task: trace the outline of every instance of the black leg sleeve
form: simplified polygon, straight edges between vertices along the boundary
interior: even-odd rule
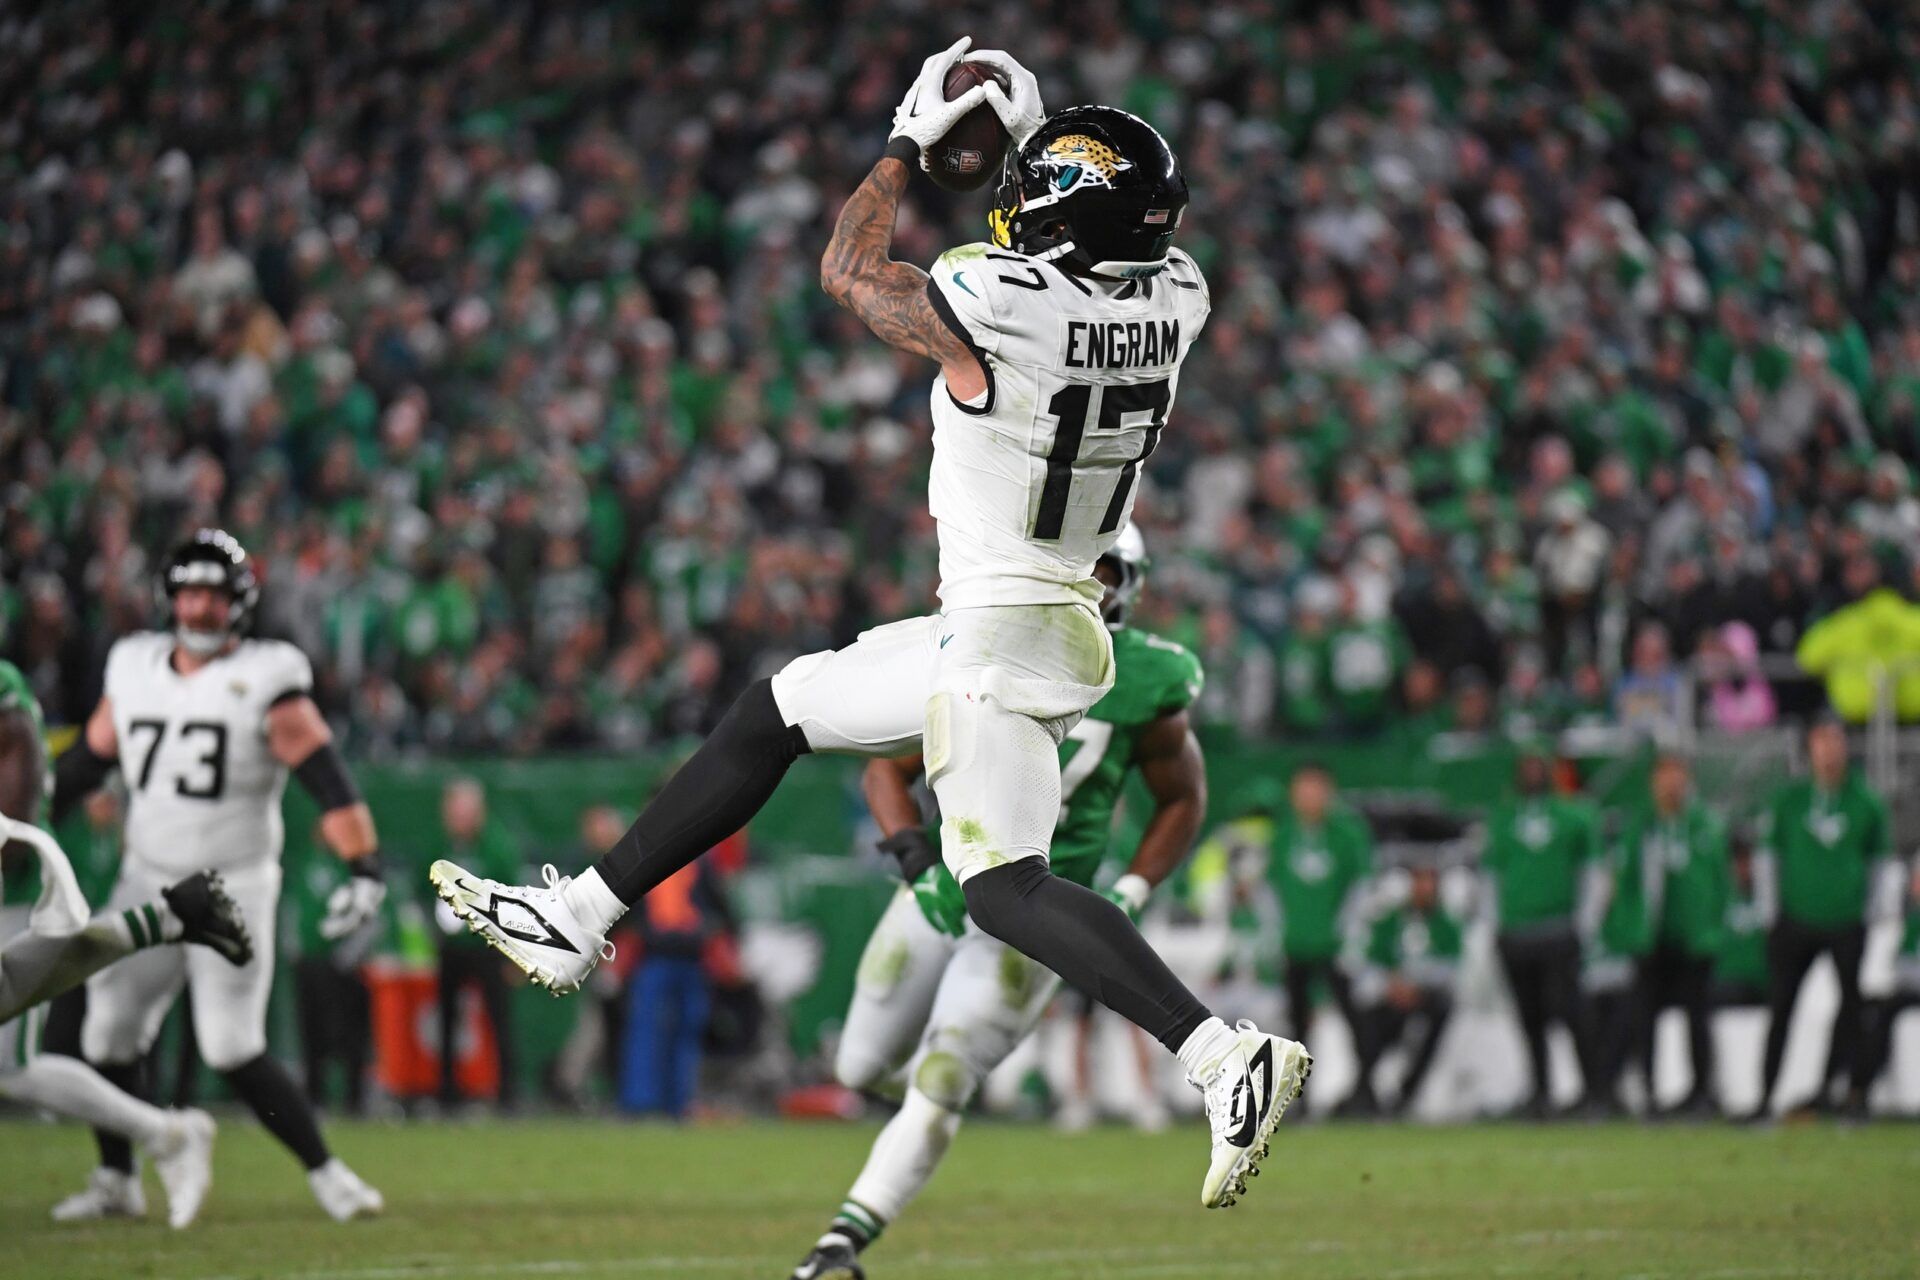
[[[811,750],[801,728],[785,724],[767,678],[749,687],[735,702],[703,745],[667,782],[595,868],[608,887],[629,906],[681,868],[744,826],[765,804],[795,759]]]
[[[223,1074],[228,1083],[274,1136],[294,1154],[309,1172],[326,1163],[330,1154],[320,1133],[314,1111],[288,1072],[268,1054],[262,1055]]]
[[[1101,895],[1053,875],[1043,858],[1025,858],[975,874],[963,886],[970,916],[985,931],[1054,971],[1065,981],[1122,1015],[1174,1052],[1211,1015],[1143,939],[1124,911]]]
[[[149,1098],[151,1087],[148,1068],[149,1057],[145,1055],[131,1063],[92,1063],[97,1073],[124,1092],[143,1101]],[[96,1128],[94,1134],[102,1167],[130,1174],[134,1168],[132,1145],[128,1137]]]

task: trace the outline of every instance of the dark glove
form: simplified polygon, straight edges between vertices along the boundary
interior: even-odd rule
[[[901,877],[905,883],[912,884],[925,872],[940,862],[939,852],[923,828],[915,827],[905,829],[880,841],[877,848],[895,857],[899,865]]]

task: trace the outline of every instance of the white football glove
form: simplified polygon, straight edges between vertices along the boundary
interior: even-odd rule
[[[329,895],[326,914],[319,926],[319,934],[327,940],[337,940],[355,933],[377,915],[387,894],[387,887],[380,879],[356,874]]]
[[[919,151],[920,168],[927,169],[926,148],[942,139],[958,120],[986,99],[986,85],[975,85],[953,101],[946,100],[944,84],[947,74],[962,57],[970,45],[970,37],[962,37],[947,49],[926,59],[919,74],[896,109],[890,143],[903,139],[910,141]]]
[[[1009,77],[1011,96],[996,83],[990,82],[982,86],[987,100],[1010,135],[1012,147],[1017,151],[1042,124],[1046,115],[1036,77],[1009,53],[997,50],[980,50],[970,53],[968,60],[991,66]]]

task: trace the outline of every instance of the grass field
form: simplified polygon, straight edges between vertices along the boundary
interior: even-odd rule
[[[1062,1138],[1042,1129],[980,1123],[968,1128],[924,1199],[867,1255],[873,1280],[1057,1277],[1612,1277],[1671,1278],[1920,1276],[1920,1130],[1908,1125],[1848,1129],[1295,1127],[1241,1207],[1209,1214],[1196,1204],[1204,1140],[1197,1125],[1153,1138],[1115,1130]],[[253,1124],[236,1121],[223,1129],[215,1190],[199,1225],[181,1234],[147,1223],[56,1228],[45,1217],[50,1201],[80,1184],[92,1147],[78,1128],[0,1123],[0,1276],[10,1280],[399,1280],[466,1277],[754,1277],[781,1280],[820,1229],[861,1161],[873,1127],[756,1124],[683,1130],[583,1121],[427,1126],[333,1125],[337,1150],[387,1193],[384,1219],[341,1227],[323,1220],[292,1163]]]

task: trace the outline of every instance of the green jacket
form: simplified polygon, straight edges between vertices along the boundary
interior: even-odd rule
[[[1335,707],[1344,722],[1352,727],[1369,727],[1382,722],[1386,715],[1408,657],[1407,643],[1398,623],[1390,619],[1368,622],[1349,622],[1336,628],[1327,642],[1327,677]]]
[[[1461,918],[1448,908],[1444,894],[1425,911],[1411,904],[1406,873],[1390,872],[1381,874],[1348,927],[1341,963],[1362,987],[1381,985],[1388,976],[1397,976],[1422,987],[1441,988],[1452,986],[1464,947],[1465,927]],[[1372,998],[1374,992],[1365,992],[1362,999]]]
[[[1342,916],[1353,893],[1372,872],[1372,835],[1363,818],[1352,810],[1337,806],[1319,827],[1308,826],[1289,811],[1276,817],[1267,874],[1280,906],[1284,956],[1291,961],[1317,961],[1334,958],[1341,949]]]
[[[1661,944],[1672,945],[1690,955],[1709,958],[1719,951],[1729,895],[1729,874],[1724,826],[1701,803],[1690,803],[1675,819],[1663,820],[1650,811],[1634,816],[1623,833],[1615,866],[1614,901],[1628,912],[1627,954],[1642,954]]]
[[[7,816],[41,826],[46,825],[53,787],[50,758],[45,746],[45,723],[41,708],[23,673],[12,663],[0,659],[0,714],[24,713],[39,744],[42,785],[34,812]],[[11,905],[31,904],[37,900],[41,887],[37,855],[21,846],[22,852],[15,858],[9,858],[7,868],[0,872],[0,903]]]
[[[1766,951],[1767,929],[1758,903],[1732,892],[1729,897],[1714,966],[1714,980],[1726,984],[1764,990],[1768,980],[1768,964]]]
[[[1489,819],[1486,848],[1482,861],[1497,893],[1499,928],[1510,929],[1560,920],[1571,922],[1578,902],[1581,878],[1589,863],[1600,854],[1598,815],[1591,804],[1579,798],[1547,795],[1512,799],[1495,809]]]
[[[1872,863],[1891,855],[1889,820],[1885,803],[1857,771],[1851,769],[1837,790],[1826,794],[1810,778],[1789,783],[1774,794],[1764,821],[1763,848],[1773,856],[1779,914],[1804,925],[1826,928],[1857,924],[1864,921]]]
[[[1280,720],[1290,729],[1312,733],[1325,729],[1332,717],[1332,693],[1327,676],[1327,639],[1323,636],[1309,636],[1291,630],[1277,647],[1278,709]]]

